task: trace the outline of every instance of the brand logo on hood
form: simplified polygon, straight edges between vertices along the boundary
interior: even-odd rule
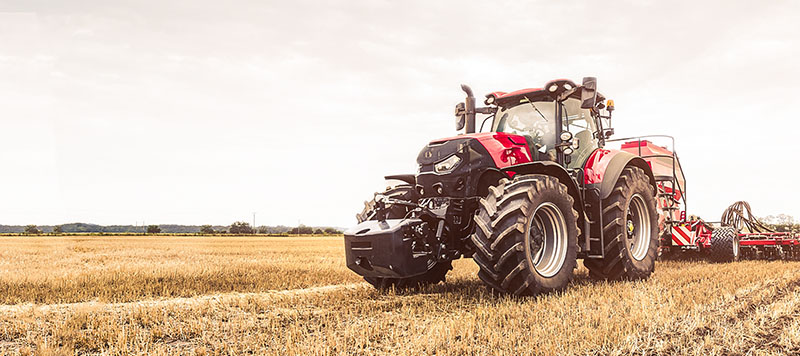
[[[432,152],[429,150],[425,152],[424,155],[425,158],[431,158],[432,156]]]

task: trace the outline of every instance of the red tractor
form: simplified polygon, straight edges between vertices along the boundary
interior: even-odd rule
[[[673,173],[669,178],[654,173],[653,158],[638,152],[644,141],[636,140],[634,146],[618,150],[604,148],[614,130],[609,126],[614,104],[596,91],[596,79],[588,77],[579,85],[564,79],[550,81],[542,88],[486,94],[485,107],[476,107],[471,89],[462,84],[467,99],[456,106],[456,130],[466,129],[462,135],[431,141],[417,156],[418,170],[416,174],[386,176],[391,180],[403,182],[374,197],[357,216],[359,224],[345,233],[347,266],[377,288],[415,286],[443,281],[454,259],[471,256],[480,268],[478,275],[492,290],[517,295],[531,295],[564,289],[570,281],[578,259],[583,259],[592,277],[611,280],[648,278],[653,271],[659,247],[659,200],[682,190]],[[475,133],[477,113],[488,115],[481,126],[488,125],[487,132]]]

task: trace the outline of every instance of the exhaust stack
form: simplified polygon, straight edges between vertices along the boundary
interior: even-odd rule
[[[476,114],[475,98],[474,98],[472,90],[468,85],[462,84],[461,88],[467,95],[465,102],[464,112],[465,124],[465,133],[469,134],[471,133],[475,133],[475,128],[476,124],[475,120]]]

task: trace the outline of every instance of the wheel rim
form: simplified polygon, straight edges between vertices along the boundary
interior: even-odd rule
[[[561,210],[552,203],[548,202],[539,205],[535,210],[529,226],[529,231],[526,235],[526,256],[530,268],[542,276],[548,278],[557,274],[561,269],[566,259],[567,249],[567,225]]]
[[[630,201],[626,217],[625,229],[627,240],[627,245],[632,256],[636,260],[641,260],[646,257],[650,246],[650,218],[649,211],[642,196],[636,193]]]

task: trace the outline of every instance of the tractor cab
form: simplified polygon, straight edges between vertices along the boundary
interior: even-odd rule
[[[542,88],[524,89],[512,92],[494,92],[487,94],[484,102],[488,107],[475,108],[470,88],[461,86],[468,93],[467,101],[456,106],[457,126],[458,131],[466,126],[465,134],[474,132],[474,113],[490,114],[479,128],[482,132],[488,120],[491,119],[490,131],[522,136],[526,141],[532,161],[551,161],[571,169],[581,168],[594,150],[602,146],[603,140],[613,133],[612,129],[603,128],[599,118],[610,119],[610,113],[613,109],[613,101],[609,101],[609,116],[601,116],[599,110],[605,107],[603,96],[596,92],[596,79],[584,78],[584,84],[579,86],[569,80],[561,79],[550,81]]]

